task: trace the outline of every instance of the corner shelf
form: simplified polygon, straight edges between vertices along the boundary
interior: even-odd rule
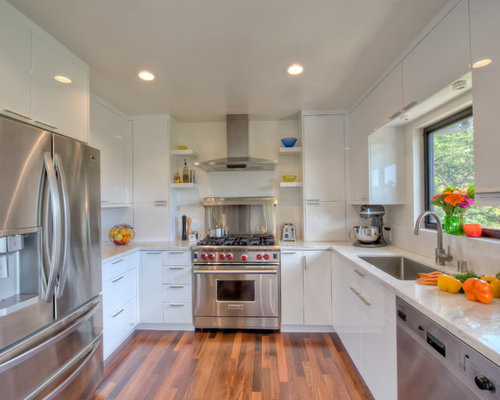
[[[285,154],[297,154],[302,152],[302,147],[280,147],[280,153]]]
[[[198,155],[195,151],[191,149],[181,150],[177,149],[173,149],[172,151],[171,149],[171,155],[177,156],[192,157],[197,157]]]
[[[197,185],[194,183],[172,183],[171,186],[171,188],[180,189],[186,189],[195,188]]]
[[[302,187],[303,185],[303,183],[301,182],[280,182],[280,187],[283,188],[298,187]]]

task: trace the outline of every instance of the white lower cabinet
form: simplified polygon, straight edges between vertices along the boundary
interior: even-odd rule
[[[360,268],[337,253],[332,254],[333,308],[333,325],[343,344],[371,392],[376,399],[391,400],[397,399],[396,329],[394,316],[395,310],[395,294],[371,278]]]
[[[104,264],[102,268],[103,286],[102,294],[103,298],[103,326],[104,344],[103,353],[105,359],[133,332],[138,322],[137,313],[137,254],[135,253]]]
[[[163,311],[162,307],[163,301],[163,255],[162,251],[141,251],[140,282],[140,323],[163,323]]]
[[[281,325],[303,325],[326,326],[331,325],[331,285],[330,250],[316,250],[314,251],[282,251],[281,262],[281,296],[282,312]]]

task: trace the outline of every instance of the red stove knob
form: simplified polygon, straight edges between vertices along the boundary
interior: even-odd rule
[[[241,255],[241,260],[243,261],[247,261],[248,260],[248,256],[246,254],[242,254],[244,255]]]
[[[208,256],[209,260],[214,260],[215,259],[215,255],[212,253],[211,252]]]
[[[201,259],[204,260],[208,259],[207,258],[207,254],[206,253],[202,253],[201,255]]]
[[[224,253],[220,253],[219,255],[219,259],[222,260],[224,260],[226,257]]]
[[[228,253],[226,256],[226,257],[228,260],[232,260],[233,258],[233,254],[232,253]]]
[[[266,253],[266,255],[265,253],[263,257],[265,260],[269,260],[270,259],[270,255]]]
[[[261,260],[262,259],[262,255],[261,254],[257,254],[256,257],[257,260]]]

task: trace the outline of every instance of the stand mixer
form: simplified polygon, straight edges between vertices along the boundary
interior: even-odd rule
[[[351,235],[354,234],[355,240],[353,244],[354,246],[371,248],[376,247],[388,246],[383,236],[383,217],[385,214],[385,208],[381,205],[362,205],[359,212],[360,217],[364,219],[365,223],[363,226],[354,226],[348,236],[352,239]]]

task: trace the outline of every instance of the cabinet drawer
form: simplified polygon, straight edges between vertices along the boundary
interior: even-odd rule
[[[163,298],[165,302],[179,302],[183,303],[192,301],[192,294],[191,285],[175,284],[165,284],[163,290]]]
[[[188,251],[176,251],[172,250],[170,251],[165,251],[163,254],[163,265],[182,266],[191,266],[191,253]]]
[[[104,318],[103,320],[104,350],[103,348],[104,358],[106,358],[122,343],[133,330],[137,323],[137,298],[134,297],[120,308],[110,315]]]
[[[106,317],[114,313],[131,298],[136,297],[137,285],[136,269],[135,268],[123,274],[116,277],[105,284],[103,288],[103,315]]]
[[[115,278],[120,275],[121,275],[132,268],[137,266],[137,253],[133,253],[120,258],[114,261],[103,264],[102,269],[102,279],[103,285],[110,280]]]
[[[192,305],[189,301],[189,303],[164,303],[164,323],[177,323],[188,324],[192,323]]]
[[[185,284],[191,284],[192,281],[191,276],[191,266],[163,266],[163,283],[170,284],[174,283]]]

